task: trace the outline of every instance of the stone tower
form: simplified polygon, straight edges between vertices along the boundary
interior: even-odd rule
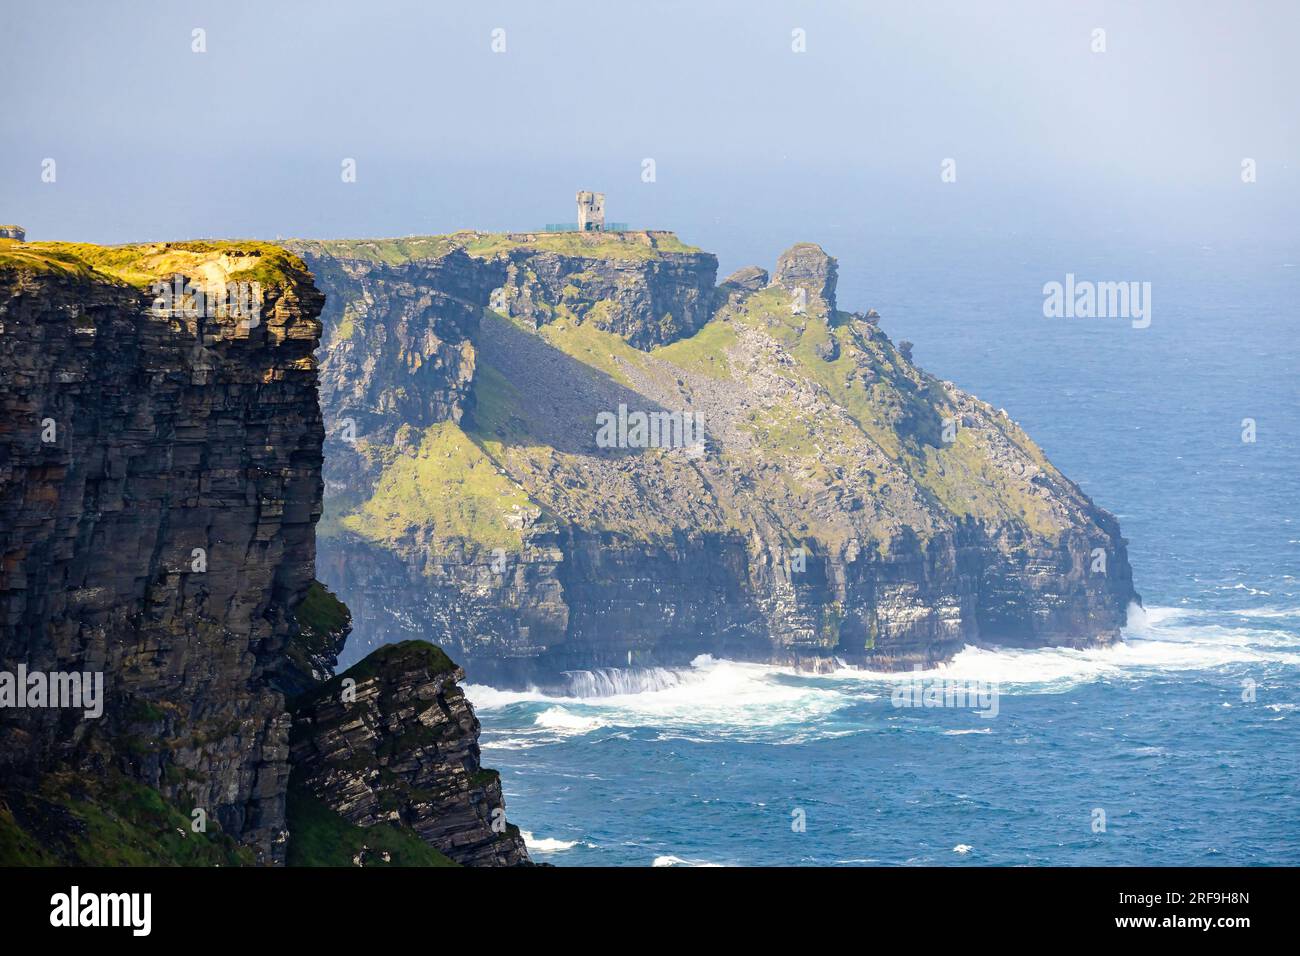
[[[605,197],[603,193],[595,193],[588,191],[578,191],[577,196],[577,205],[578,227],[579,231],[603,231],[605,227],[605,213],[604,209]]]
[[[21,226],[15,225],[0,225],[0,238],[13,239],[21,242],[25,241],[25,231]],[[603,197],[600,198],[603,206]],[[602,224],[603,222],[603,213],[602,215]]]

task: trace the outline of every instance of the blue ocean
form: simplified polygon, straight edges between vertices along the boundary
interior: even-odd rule
[[[533,858],[558,865],[1300,865],[1300,250],[1295,244],[1088,242],[992,235],[963,243],[834,231],[818,240],[840,260],[840,308],[879,311],[890,337],[914,341],[917,363],[1011,413],[1063,471],[1121,521],[1144,608],[1133,607],[1122,645],[1095,650],[966,648],[951,664],[919,677],[996,682],[1000,698],[996,718],[969,708],[899,708],[893,691],[919,676],[842,669],[825,675],[701,657],[690,668],[588,674],[579,697],[503,691],[468,682],[483,728],[484,763],[501,770],[511,819],[525,831]],[[1050,319],[1043,316],[1043,285],[1071,274],[1080,280],[1151,282],[1151,326],[1136,329],[1127,319]]]

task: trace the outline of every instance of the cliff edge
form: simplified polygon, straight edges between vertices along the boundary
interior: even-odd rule
[[[321,510],[322,429],[315,358],[323,298],[300,259],[276,246],[251,242],[160,243],[114,247],[0,240],[0,861],[11,863],[235,864],[284,862],[292,839],[286,804],[291,775],[289,696],[300,697],[329,680],[351,624],[347,609],[315,581],[315,525]],[[445,734],[476,755],[477,724],[463,716]],[[409,862],[426,863],[436,854],[407,830]],[[379,733],[379,742],[400,759],[403,744]]]

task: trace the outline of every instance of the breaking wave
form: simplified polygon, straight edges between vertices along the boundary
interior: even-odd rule
[[[704,654],[685,668],[608,669],[570,673],[569,694],[503,691],[480,685],[467,685],[467,694],[486,715],[484,746],[519,751],[579,738],[605,741],[641,732],[650,740],[702,743],[737,741],[782,745],[897,729],[905,713],[889,706],[889,694],[900,682],[938,678],[996,683],[1002,696],[1064,693],[1086,683],[1138,681],[1155,676],[1249,665],[1257,676],[1277,667],[1300,667],[1300,636],[1278,629],[1271,621],[1292,612],[1269,607],[1253,625],[1233,615],[1186,609],[1134,607],[1122,642],[1107,647],[1085,648],[1002,649],[968,646],[947,663],[919,672],[882,672],[846,667],[824,674],[810,674],[779,666],[718,660]],[[946,725],[927,728],[950,737],[989,734],[991,727],[954,718]]]
[[[585,733],[598,729],[606,725],[600,718],[592,716],[585,716],[574,714],[562,707],[554,706],[538,714],[535,720],[535,726],[562,731]]]
[[[679,670],[656,667],[652,668],[605,668],[592,671],[575,671],[566,673],[569,695],[581,698],[607,697],[663,690],[680,685],[684,674]]]
[[[539,853],[555,853],[569,850],[578,845],[580,841],[576,840],[568,841],[551,838],[537,838],[531,831],[521,830],[521,834],[529,851]]]
[[[654,858],[652,865],[654,867],[671,867],[675,866],[696,867],[720,867],[720,864],[699,860],[690,860],[672,855],[662,855]]]

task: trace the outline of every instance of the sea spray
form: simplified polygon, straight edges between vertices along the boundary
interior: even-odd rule
[[[681,685],[684,676],[679,672],[668,668],[655,667],[651,668],[607,668],[566,672],[567,693],[577,698],[596,698],[658,691]]]

